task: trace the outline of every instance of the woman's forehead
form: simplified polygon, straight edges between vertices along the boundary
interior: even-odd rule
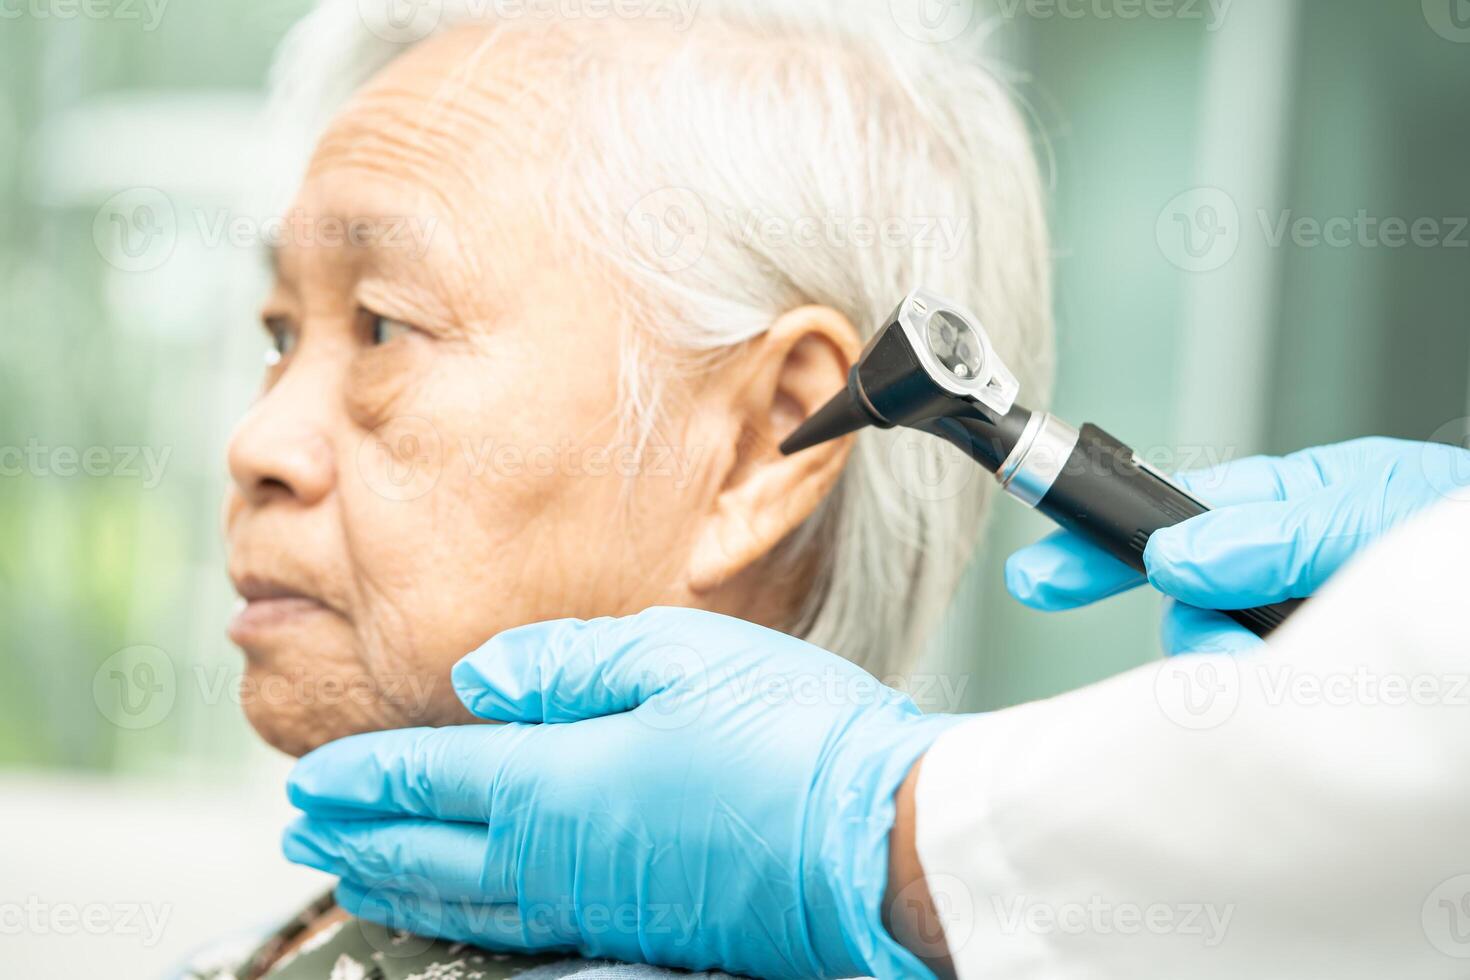
[[[542,232],[534,203],[547,168],[535,159],[537,141],[527,135],[548,122],[548,114],[537,100],[520,97],[530,80],[524,68],[537,55],[535,36],[496,37],[482,27],[456,29],[425,41],[382,69],[333,119],[318,144],[291,211],[309,223],[333,219],[397,232],[374,239],[372,249],[358,250],[362,260],[427,275],[491,287],[497,275],[541,249],[536,239]],[[287,241],[278,267],[293,279],[292,238]]]
[[[308,170],[309,175],[346,166],[375,170],[433,187],[447,182],[478,182],[485,167],[517,159],[527,145],[527,136],[546,124],[551,109],[545,96],[529,97],[536,87],[527,73],[529,63],[538,59],[536,35],[504,36],[473,25],[430,38],[393,61],[363,86],[331,121],[318,144]]]

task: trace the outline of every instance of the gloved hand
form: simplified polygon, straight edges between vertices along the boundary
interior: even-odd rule
[[[1448,498],[1470,500],[1470,452],[1455,446],[1371,438],[1303,451],[1281,458],[1254,457],[1175,477],[1185,489],[1218,509],[1152,535],[1144,554],[1148,581],[1171,598],[1162,630],[1167,653],[1239,651],[1260,645],[1260,639],[1215,610],[1248,608],[1311,595],[1353,555],[1419,511]],[[1006,583],[1011,594],[1026,605],[1045,611],[1071,610],[1141,585],[1145,577],[1073,534],[1062,532],[1013,554],[1006,565]]]
[[[929,972],[886,932],[880,919],[896,790],[918,757],[957,716],[925,716],[910,700],[848,662],[806,643],[736,619],[688,609],[653,609],[629,618],[544,623],[504,632],[464,659],[452,671],[456,692],[471,712],[507,724],[368,733],[329,743],[300,760],[289,782],[289,797],[307,815],[287,829],[286,857],[342,877],[338,900],[351,913],[400,928],[506,951],[574,950],[588,956],[699,969],[714,967],[761,977],[925,976]]]

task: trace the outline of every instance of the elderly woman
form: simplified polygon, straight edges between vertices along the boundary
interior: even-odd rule
[[[493,3],[445,8],[406,27],[365,2],[327,0],[288,37],[276,75],[281,131],[313,144],[286,228],[346,228],[348,235],[290,234],[274,255],[275,285],[262,314],[272,344],[261,395],[233,436],[227,514],[231,576],[245,603],[229,631],[247,657],[247,683],[294,694],[248,699],[250,722],[270,744],[295,755],[352,732],[471,722],[448,681],[452,664],[499,630],[543,619],[623,614],[661,603],[720,611],[804,637],[881,674],[909,667],[970,557],[989,497],[984,480],[934,483],[950,459],[939,440],[883,434],[839,441],[787,459],[776,444],[841,386],[866,334],[912,286],[923,284],[969,304],[1030,390],[1045,390],[1051,354],[1047,252],[1039,182],[1026,130],[1001,84],[957,42],[940,46],[908,40],[889,18],[846,4],[767,12],[749,3],[701,6],[687,23],[617,7],[600,19],[525,5],[492,19]],[[601,967],[522,960],[368,927],[323,900],[265,942],[199,975],[302,977],[556,976]]]

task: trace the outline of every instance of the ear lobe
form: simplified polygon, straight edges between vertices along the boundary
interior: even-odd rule
[[[762,559],[813,513],[834,488],[854,444],[851,437],[820,445],[789,457],[781,455],[778,444],[841,389],[862,348],[858,333],[845,316],[830,307],[806,306],[786,313],[751,345],[741,361],[733,365],[732,409],[741,435],[691,557],[690,588],[704,594],[716,589]]]

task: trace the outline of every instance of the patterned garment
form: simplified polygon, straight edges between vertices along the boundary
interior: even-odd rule
[[[494,953],[463,944],[430,939],[349,917],[320,930],[282,957],[279,952],[290,945],[336,906],[330,894],[313,903],[261,943],[227,944],[200,957],[183,975],[183,980],[509,980],[563,980],[734,980],[722,974],[691,974],[646,966],[550,957],[533,957]]]

